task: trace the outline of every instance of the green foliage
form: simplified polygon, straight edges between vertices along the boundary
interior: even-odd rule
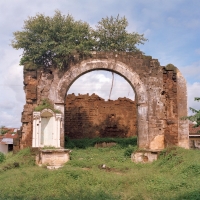
[[[146,40],[143,35],[141,35],[137,33],[128,33],[126,29],[128,25],[128,20],[124,17],[120,18],[119,15],[116,18],[112,16],[110,17],[102,18],[102,20],[97,24],[96,29],[93,33],[95,38],[96,44],[96,50],[99,51],[116,51],[133,52],[138,51],[137,47],[135,46],[138,44],[143,44]]]
[[[196,109],[190,107],[190,110],[194,113],[196,114],[190,116],[182,117],[182,119],[190,119],[188,120],[192,121],[197,123],[193,126],[196,127],[200,126],[200,110],[196,110]],[[193,100],[198,101],[200,101],[200,98],[198,97],[197,97]]]
[[[127,148],[130,144],[130,146],[134,146],[137,145],[137,137],[127,138],[95,138],[91,139],[87,138],[81,139],[71,139],[67,137],[65,137],[65,147],[70,149],[77,148],[84,149],[89,147],[93,147],[98,143],[104,143],[102,142],[108,143],[112,142],[113,143],[117,143],[120,147],[125,148]]]
[[[6,159],[5,155],[1,152],[0,153],[0,163],[1,163]]]
[[[129,146],[125,149],[124,154],[124,156],[130,158],[132,153],[136,151],[137,150],[137,146],[135,145],[136,146],[132,145],[127,145]]]
[[[5,199],[9,200],[18,199],[57,200],[68,199],[72,200],[79,199],[83,200],[102,199],[125,200],[132,199],[137,200],[146,199],[157,200],[161,199],[166,200],[192,200],[199,199],[200,192],[200,187],[198,183],[200,179],[199,164],[200,151],[194,150],[188,150],[180,148],[169,148],[162,152],[162,156],[156,161],[150,164],[136,164],[130,161],[130,157],[124,156],[124,149],[117,145],[110,148],[95,148],[91,147],[84,149],[73,149],[71,156],[71,160],[58,170],[48,170],[42,167],[35,166],[30,160],[31,154],[30,149],[26,149],[16,154],[9,154],[5,162],[0,163],[0,170],[6,165],[19,162],[19,167],[14,167],[7,170],[1,170],[1,174],[0,195],[0,199]],[[181,160],[181,162],[176,162],[176,160]],[[104,163],[105,167],[101,168]]]
[[[36,107],[35,108],[34,110],[37,111],[41,111],[45,109],[51,109],[53,112],[58,113],[62,113],[58,110],[54,109],[54,107],[52,103],[49,101],[51,100],[45,99],[43,100],[42,100],[40,104]]]
[[[41,149],[45,149],[43,150],[48,149],[58,149],[56,147],[52,146],[45,146]]]
[[[22,167],[32,166],[35,165],[35,159],[31,152],[29,148],[25,148],[25,149],[19,151],[18,153],[14,154],[10,152],[11,153],[6,154],[4,162],[0,165],[0,173],[4,171],[10,170],[15,168]]]
[[[175,74],[177,72],[177,68],[172,64],[168,64],[164,67],[168,70],[173,70]]]
[[[160,155],[159,155],[161,159],[160,160],[159,166],[160,165],[166,166],[170,167],[171,170],[173,167],[177,167],[177,165],[181,164],[183,162],[183,158],[181,154],[179,153],[179,149],[176,147],[170,147],[166,149],[164,149],[161,153],[160,151]]]
[[[0,130],[0,134],[2,134],[2,135],[7,133],[9,130],[4,127],[6,126],[1,126]]]
[[[55,66],[61,69],[67,66],[70,62],[74,60],[74,56],[78,55],[78,56],[82,57],[85,55],[89,55],[91,51],[125,51],[132,52],[137,51],[136,44],[142,44],[147,39],[137,33],[128,33],[126,29],[128,25],[128,20],[124,17],[120,18],[118,14],[117,18],[111,17],[102,18],[95,29],[91,28],[88,23],[81,21],[75,21],[71,15],[62,15],[60,11],[56,11],[54,17],[47,17],[42,14],[38,14],[34,17],[29,17],[24,23],[23,31],[14,32],[14,38],[11,43],[13,48],[18,49],[23,49],[23,54],[20,63],[21,65],[25,65],[26,68],[33,69],[40,67],[44,67]]]
[[[71,15],[66,16],[61,14],[60,11],[56,11],[54,17],[47,17],[42,14],[38,14],[34,17],[29,17],[29,19],[25,21],[23,31],[14,32],[14,39],[12,42],[12,46],[17,49],[23,49],[23,56],[20,62],[21,65],[28,63],[36,64],[38,66],[46,66],[55,65],[60,68],[64,67],[69,60],[73,59],[73,55],[77,53],[83,54],[87,54],[91,49],[91,45],[92,41],[90,31],[91,33],[91,29],[88,23],[80,21],[75,21]]]

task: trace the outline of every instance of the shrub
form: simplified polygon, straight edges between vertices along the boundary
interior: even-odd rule
[[[65,147],[68,148],[75,148],[84,149],[90,147],[94,147],[96,143],[101,143],[105,142],[108,143],[112,142],[116,143],[122,148],[126,148],[131,146],[132,150],[133,149],[132,147],[137,145],[137,137],[125,138],[96,138],[88,139],[90,138],[78,139],[70,139],[70,138],[66,136],[65,139]]]
[[[124,154],[125,157],[131,157],[131,155],[135,150],[136,152],[137,146],[133,146],[129,145],[128,148],[125,149]]]
[[[4,154],[1,152],[0,153],[0,163],[1,163],[6,159]]]

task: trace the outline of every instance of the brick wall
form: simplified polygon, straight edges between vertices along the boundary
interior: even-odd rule
[[[129,137],[137,135],[136,103],[128,98],[120,98],[117,100],[110,100],[106,101],[98,96],[94,94],[90,96],[88,95],[80,95],[76,96],[73,94],[67,96],[66,100],[65,113],[65,134],[71,138],[79,138],[110,137]]]

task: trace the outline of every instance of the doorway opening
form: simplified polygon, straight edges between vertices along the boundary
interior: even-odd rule
[[[133,89],[129,83],[121,76],[117,74],[110,71],[100,70],[96,70],[87,73],[79,77],[71,86],[66,95],[65,106],[65,135],[67,139],[79,140],[85,138],[89,139],[100,138],[131,138],[137,136],[137,108],[135,100],[135,94]]]

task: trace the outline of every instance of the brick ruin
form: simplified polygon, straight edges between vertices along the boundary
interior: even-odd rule
[[[95,94],[90,95],[81,95],[75,96],[74,94],[70,94],[66,96],[65,115],[65,135],[72,139],[86,138],[103,137],[129,137],[137,135],[137,127],[136,106],[135,102],[127,98],[119,98],[116,100],[110,100],[106,101]]]
[[[26,94],[26,103],[22,115],[22,122],[21,133],[18,139],[14,143],[15,150],[24,148],[32,145],[33,119],[33,114],[34,108],[40,104],[43,99],[49,99],[53,104],[55,109],[60,110],[62,116],[60,132],[60,142],[62,147],[64,147],[64,136],[66,127],[65,123],[69,123],[64,114],[66,98],[66,94],[70,87],[77,78],[86,73],[93,70],[106,70],[114,72],[125,78],[130,84],[134,90],[136,95],[136,104],[138,143],[138,147],[144,149],[149,150],[162,149],[168,146],[173,145],[189,148],[189,140],[188,121],[179,119],[183,116],[187,116],[187,92],[186,81],[178,69],[172,65],[161,66],[157,59],[154,59],[150,56],[145,56],[140,53],[129,53],[123,52],[119,53],[99,52],[92,52],[91,56],[81,58],[77,55],[74,55],[74,60],[69,62],[68,66],[62,70],[52,67],[47,69],[43,68],[35,69],[24,69],[24,90]]]

